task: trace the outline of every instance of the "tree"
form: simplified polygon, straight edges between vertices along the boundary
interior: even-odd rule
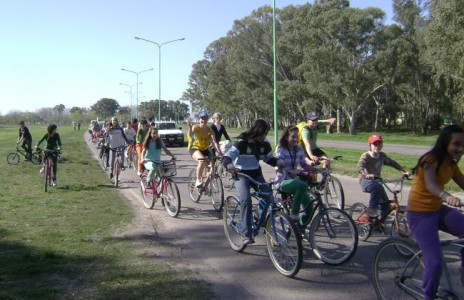
[[[97,102],[93,105],[91,106],[91,110],[98,116],[103,119],[109,118],[115,115],[118,110],[120,109],[120,105],[119,104],[116,100],[108,98],[102,98]]]

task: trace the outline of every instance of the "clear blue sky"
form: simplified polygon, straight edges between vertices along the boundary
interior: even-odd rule
[[[2,40],[0,48],[0,115],[13,111],[35,111],[40,108],[64,104],[68,109],[74,106],[89,107],[100,99],[106,97],[116,99],[123,107],[130,104],[129,88],[120,84],[136,84],[136,75],[120,69],[124,68],[138,72],[152,68],[156,70],[139,74],[139,102],[158,98],[158,46],[133,38],[137,36],[160,43],[181,38],[186,40],[163,45],[161,53],[161,93],[162,99],[177,100],[188,87],[188,79],[194,63],[203,58],[204,51],[210,43],[225,35],[232,27],[234,21],[250,15],[253,10],[264,5],[273,5],[273,0],[236,0],[232,1],[218,0],[68,0],[17,0],[11,1],[3,0],[0,6],[0,36]],[[373,1],[369,0],[351,0],[351,7],[378,6],[387,13],[387,19],[392,18],[392,0]],[[300,5],[309,1],[276,0],[276,6],[280,8],[291,4]]]

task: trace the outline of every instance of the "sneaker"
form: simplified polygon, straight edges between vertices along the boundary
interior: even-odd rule
[[[114,173],[110,173],[109,178],[112,179],[114,175],[112,174]]]
[[[141,172],[137,171],[137,176],[141,177],[140,176],[143,174]]]
[[[41,173],[39,174],[43,174],[44,172],[44,168],[42,167],[39,172]]]
[[[291,214],[290,215],[290,219],[293,221],[299,221],[300,219],[299,215]]]
[[[50,184],[50,186],[55,187],[56,185],[56,181],[54,180],[52,180]]]
[[[199,180],[197,180],[195,184],[196,188],[200,188],[198,189],[202,188],[202,182]]]
[[[252,238],[248,237],[244,237],[242,240],[243,245],[247,245],[255,243],[254,242],[254,240]]]
[[[373,218],[377,218],[379,216],[376,209],[372,208],[368,208],[366,213],[369,217]]]
[[[382,234],[387,235],[388,235],[388,231],[386,226],[384,225],[386,224],[380,223],[379,225],[379,229]]]

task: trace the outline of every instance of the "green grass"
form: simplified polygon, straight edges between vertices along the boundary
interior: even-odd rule
[[[0,299],[25,299],[29,298],[52,299],[74,298],[151,299],[183,298],[202,299],[212,297],[210,286],[195,274],[179,266],[153,258],[153,253],[142,253],[148,237],[127,237],[123,233],[134,217],[130,203],[117,193],[90,154],[82,138],[84,131],[73,131],[71,127],[59,127],[63,143],[62,161],[58,166],[58,188],[51,188],[49,193],[45,193],[38,166],[22,161],[17,165],[7,165],[6,154],[13,151],[17,137],[17,127],[1,126],[0,153],[3,158],[0,174],[1,181],[0,190]],[[46,131],[46,126],[30,126],[35,143]],[[149,237],[154,245],[152,251],[156,251],[156,237]]]

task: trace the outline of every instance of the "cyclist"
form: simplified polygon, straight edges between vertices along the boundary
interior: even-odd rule
[[[226,140],[231,140],[227,132],[225,127],[221,123],[222,117],[221,113],[217,112],[213,114],[213,124],[211,124],[211,128],[213,131],[215,135],[216,142],[219,143],[221,140],[222,136],[224,136]]]
[[[93,140],[98,140],[100,133],[102,129],[99,124],[98,121],[94,121],[93,123],[92,130],[92,136]]]
[[[123,129],[119,125],[118,119],[115,117],[113,117],[109,126],[106,133],[105,142],[107,147],[112,148],[119,148],[122,150],[124,149],[125,143],[130,144],[130,142],[125,135]],[[114,160],[116,159],[116,152],[112,150],[111,163],[111,169],[109,177],[112,179],[113,175]],[[122,160],[121,169],[124,170],[124,160]]]
[[[154,127],[151,127],[144,141],[142,155],[145,169],[149,171],[146,179],[147,181],[147,188],[151,188],[151,182],[154,175],[156,174],[157,180],[160,176],[159,169],[157,163],[161,162],[161,150],[164,150],[165,153],[175,159],[175,157],[167,148],[164,143],[160,138],[158,134],[158,129]]]
[[[140,176],[143,168],[143,159],[142,155],[143,147],[143,142],[148,133],[149,128],[148,127],[147,121],[144,117],[140,122],[140,124],[136,134],[136,150],[138,158],[137,167],[137,176]]]
[[[32,154],[32,137],[29,130],[25,125],[24,121],[22,119],[19,123],[19,136],[17,142],[16,140],[16,145],[21,144],[21,147],[25,150],[26,154],[26,160],[31,160]]]
[[[369,151],[363,153],[359,159],[357,166],[357,170],[361,177],[359,183],[363,192],[370,193],[370,197],[367,215],[372,218],[378,217],[377,209],[380,203],[381,207],[381,216],[383,217],[389,209],[390,205],[388,196],[381,182],[375,179],[381,178],[382,165],[388,165],[400,171],[405,175],[409,175],[406,169],[394,160],[388,157],[387,154],[381,151],[383,147],[383,142],[382,137],[378,134],[372,134],[368,139]]]
[[[314,111],[310,111],[307,115],[307,124],[301,130],[301,141],[299,143],[304,149],[308,159],[308,163],[317,163],[321,157],[327,158],[325,152],[318,147],[317,142],[318,132],[321,126],[333,125],[337,118],[332,118],[323,120],[319,120],[319,115]],[[322,163],[323,167],[329,167],[328,162],[324,160]]]
[[[36,147],[37,148],[39,148],[40,144],[44,141],[46,140],[46,149],[51,150],[56,150],[60,151],[62,146],[60,136],[57,132],[57,125],[55,124],[50,124],[47,129],[47,133],[37,142]],[[57,154],[53,154],[48,158],[51,158],[53,162],[52,179],[50,185],[54,187],[56,186],[57,176],[57,160],[58,156]],[[43,170],[40,171],[43,172]]]
[[[124,132],[126,136],[130,143],[129,143],[130,145],[134,144],[136,132],[132,125],[131,121],[127,121],[126,127],[124,128]],[[128,151],[132,149],[128,149],[131,147],[127,147],[126,151],[125,152],[125,156],[126,158],[129,157]]]
[[[464,176],[459,168],[458,163],[464,153],[464,131],[459,125],[449,125],[442,130],[433,148],[420,157],[413,171],[414,176],[410,191],[407,207],[407,219],[412,233],[422,252],[424,267],[422,288],[426,299],[434,299],[439,285],[444,263],[441,258],[441,251],[438,230],[442,230],[460,238],[464,238],[464,215],[455,209],[441,203],[445,202],[451,206],[461,206],[462,201],[444,190],[444,186],[452,179],[460,188],[464,190]],[[461,249],[461,265],[460,270],[462,284],[464,280],[464,249]]]
[[[208,116],[206,112],[203,111],[199,113],[199,124],[193,125],[190,118],[187,123],[188,127],[188,133],[189,143],[188,147],[189,153],[193,159],[198,162],[196,173],[197,180],[195,186],[200,189],[204,186],[201,180],[204,168],[208,166],[209,162],[202,160],[206,156],[210,156],[209,146],[213,145],[214,149],[216,150],[219,157],[223,155],[217,143],[213,130],[207,126]]]
[[[305,153],[302,147],[298,145],[298,134],[299,130],[296,126],[290,125],[284,129],[276,150],[276,157],[285,163],[284,173],[277,173],[276,180],[279,184],[278,189],[283,192],[292,194],[294,196],[290,216],[292,220],[297,221],[300,219],[299,214],[301,205],[307,208],[302,217],[302,225],[306,222],[308,217],[311,215],[311,208],[309,205],[308,184],[298,179],[297,175],[299,166],[300,166],[310,173],[314,173],[316,170],[307,163],[305,159]]]
[[[250,176],[259,182],[265,182],[259,162],[261,160],[274,167],[279,166],[281,170],[285,167],[284,162],[273,156],[271,144],[265,139],[270,128],[268,123],[262,119],[257,119],[248,130],[242,133],[238,137],[238,141],[231,147],[222,161],[223,166],[227,168],[230,173],[234,173],[237,168],[244,173]],[[240,177],[235,182],[235,186],[242,200],[240,204],[241,208],[240,214],[241,222],[241,229],[243,237],[243,245],[254,243],[252,232],[252,201],[250,193],[250,187],[256,190],[258,188],[247,179]],[[266,185],[259,187],[262,192],[271,192]]]

